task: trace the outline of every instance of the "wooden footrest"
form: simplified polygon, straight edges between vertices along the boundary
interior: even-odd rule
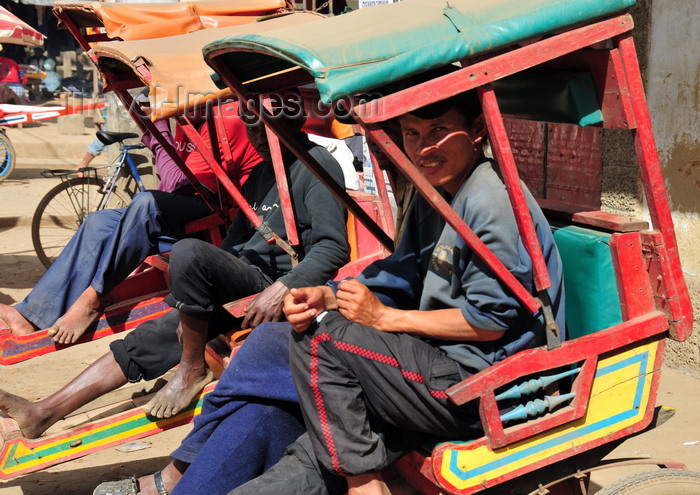
[[[216,382],[212,382],[204,388],[200,395],[186,408],[174,417],[158,420],[145,414],[142,407],[150,400],[152,394],[124,402],[124,406],[131,409],[93,422],[88,412],[63,420],[88,424],[59,433],[45,436],[35,440],[30,440],[12,434],[11,429],[2,433],[8,437],[0,446],[0,479],[10,479],[84,456],[102,450],[139,439],[189,423],[200,412],[204,396],[215,387]],[[6,429],[14,421],[0,417],[0,425]],[[49,432],[62,429],[60,423],[52,427]],[[115,408],[120,404],[113,404],[107,407]]]
[[[60,350],[69,346],[91,341],[131,329],[146,321],[159,317],[171,309],[163,300],[167,292],[162,292],[145,299],[138,300],[124,301],[109,307],[105,313],[98,321],[93,331],[89,331],[82,335],[76,343],[67,345],[56,344],[48,334],[46,330],[38,331],[32,334],[24,336],[16,336],[8,329],[0,329],[0,365],[8,365],[27,360],[37,356]]]

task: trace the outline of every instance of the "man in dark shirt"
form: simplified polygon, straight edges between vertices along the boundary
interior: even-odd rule
[[[243,322],[243,328],[270,321],[279,321],[284,298],[291,288],[305,287],[309,280],[328,280],[348,259],[348,255],[343,207],[300,161],[288,152],[284,158],[301,246],[299,263],[294,267],[290,255],[258,234],[248,220],[239,213],[222,247],[228,254],[222,255],[220,250],[202,241],[191,239],[181,240],[173,247],[170,264],[170,280],[171,292],[165,300],[179,312],[181,339],[183,349],[181,362],[174,376],[145,407],[146,412],[157,417],[169,417],[187,405],[194,396],[212,378],[204,359],[204,351],[209,333],[210,321],[216,308],[232,299],[236,299],[264,290],[252,303]],[[284,220],[264,127],[259,124],[249,124],[247,137],[265,161],[253,170],[243,190],[243,194],[264,222],[275,232],[284,232]],[[310,142],[300,130],[303,119],[290,119],[295,126],[299,141],[317,161],[338,183],[343,184],[343,175],[339,165],[325,149]]]
[[[236,216],[221,249],[200,241],[176,242],[171,255],[170,277],[173,293],[169,300],[176,308],[157,319],[142,324],[124,338],[110,343],[110,353],[105,354],[62,389],[49,397],[34,403],[0,390],[0,409],[17,421],[23,434],[29,438],[36,438],[54,423],[88,402],[127,383],[159,377],[178,363],[183,352],[178,335],[180,316],[184,314],[184,325],[193,324],[196,338],[204,341],[239,324],[242,328],[253,327],[265,321],[277,321],[282,317],[282,301],[290,289],[325,282],[349,259],[344,208],[301,162],[287,152],[284,157],[301,246],[297,247],[300,262],[293,267],[289,256],[279,245],[267,243],[241,212]],[[257,166],[243,189],[243,194],[266,224],[281,237],[285,237],[285,230],[266,139],[260,126],[248,126],[250,140],[266,161]],[[171,417],[188,403],[211,377],[208,371],[200,367],[203,358],[186,333],[182,331],[182,343],[192,366],[178,374],[148,405],[147,410],[157,417]],[[339,184],[343,184],[342,169],[324,148],[312,144],[300,130],[304,119],[291,119],[297,138]],[[242,322],[236,322],[219,304],[259,292],[258,296],[246,309],[247,314]],[[207,328],[202,331],[201,322],[205,322]]]

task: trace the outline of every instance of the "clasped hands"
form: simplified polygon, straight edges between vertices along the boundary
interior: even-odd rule
[[[289,294],[285,297],[283,309],[288,321],[296,332],[302,333],[308,329],[314,318],[326,310],[338,309],[341,314],[350,321],[377,328],[388,309],[367,287],[355,279],[341,280],[335,295],[329,286],[320,286],[291,289]]]

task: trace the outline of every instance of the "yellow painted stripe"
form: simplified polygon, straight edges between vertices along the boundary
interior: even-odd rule
[[[600,361],[597,367],[597,375],[594,381],[587,413],[583,418],[496,451],[492,451],[485,445],[475,448],[466,443],[462,448],[445,451],[439,472],[454,489],[463,490],[521,469],[577,446],[599,439],[633,425],[643,419],[649,399],[652,381],[647,374],[652,373],[658,343],[654,342]]]

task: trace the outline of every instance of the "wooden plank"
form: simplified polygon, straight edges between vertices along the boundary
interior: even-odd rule
[[[648,222],[636,218],[598,211],[576,212],[571,219],[575,222],[602,228],[613,231],[624,232],[638,232],[649,228]]]
[[[144,300],[136,301],[125,301],[109,308],[96,324],[94,331],[89,331],[82,335],[76,343],[69,345],[76,345],[135,328],[143,322],[159,317],[171,309],[163,300],[165,294],[160,294]],[[18,336],[8,332],[0,333],[0,365],[9,365],[68,347],[67,345],[56,344],[48,334],[46,329],[24,336]]]
[[[599,209],[601,205],[602,173],[602,128],[594,127],[586,127],[564,124],[547,124],[547,132],[545,186],[545,198],[554,201],[560,200],[579,205],[595,210]]]
[[[538,203],[543,211],[548,217],[559,218],[580,224],[616,232],[636,232],[646,230],[649,228],[648,222],[632,217],[594,210],[586,210],[583,206],[561,201],[557,201],[546,199],[538,199]]]
[[[195,415],[199,414],[204,396],[215,388],[216,382],[211,382],[188,406],[175,416],[165,419],[158,419],[148,416],[140,406],[98,421],[92,421],[80,427],[71,429],[66,432],[33,440],[18,438],[7,440],[0,444],[0,479],[10,479],[68,461],[102,450],[152,435],[190,423]],[[146,396],[138,400],[140,404],[145,403],[151,396]]]

